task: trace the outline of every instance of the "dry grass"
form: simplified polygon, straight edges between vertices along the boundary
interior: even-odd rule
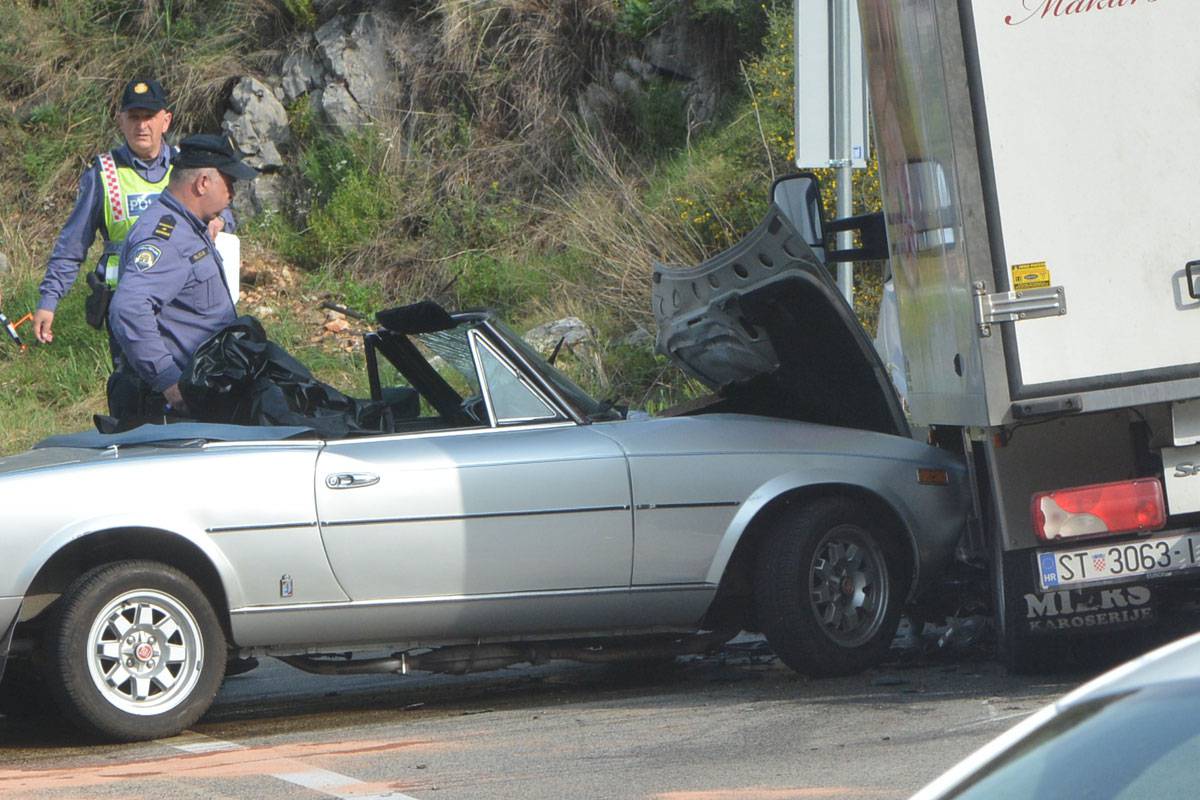
[[[587,297],[587,306],[609,309],[630,327],[639,326],[653,331],[650,301],[651,270],[654,262],[689,265],[701,262],[705,255],[701,247],[675,219],[647,205],[644,198],[647,178],[631,166],[622,165],[611,148],[585,128],[574,127],[575,150],[584,157],[588,165],[587,176],[573,187],[569,197],[558,193],[554,206],[546,209],[543,231],[559,244],[587,254],[592,258],[593,273],[584,284],[574,284],[566,296]]]
[[[440,95],[461,106],[472,119],[469,147],[462,150],[459,157],[446,165],[445,181],[500,181],[515,190],[535,197],[542,185],[561,168],[572,138],[568,122],[573,112],[574,97],[586,83],[605,74],[609,57],[614,45],[608,26],[614,12],[608,0],[439,0],[429,18],[436,21],[439,52],[433,74],[425,79],[438,85]]]
[[[438,217],[490,213],[481,207],[492,203],[518,208],[525,222],[536,221],[539,206],[554,200],[546,192],[572,174],[581,163],[575,150],[575,98],[585,85],[606,75],[616,45],[610,24],[615,8],[606,0],[437,0],[420,19],[405,21],[397,41],[425,43],[396,52],[404,82],[399,108],[375,118],[375,129],[385,144],[372,165],[396,199],[396,216],[381,233],[339,258],[338,268],[380,284],[388,295],[403,299],[428,296],[449,301],[453,299],[457,258],[491,249],[512,254],[529,248],[526,236],[537,234],[534,228],[507,231],[503,239],[480,245],[477,232],[465,230],[457,237],[443,230],[429,236],[428,229]]]

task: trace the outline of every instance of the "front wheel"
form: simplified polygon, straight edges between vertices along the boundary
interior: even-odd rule
[[[84,728],[115,741],[137,741],[175,735],[195,722],[209,707],[221,683],[227,656],[224,634],[209,601],[191,579],[172,567],[149,561],[122,561],[98,567],[78,578],[61,598],[61,607],[47,639],[49,684],[64,712]]]
[[[902,605],[904,563],[894,538],[887,535],[859,504],[841,497],[823,499],[785,511],[768,534],[758,557],[755,586],[756,614],[769,643],[783,662],[800,673],[816,676],[850,675],[877,663],[886,655],[897,629]]]

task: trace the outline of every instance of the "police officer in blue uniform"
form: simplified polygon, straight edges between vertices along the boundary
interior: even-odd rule
[[[166,184],[175,150],[163,140],[172,122],[167,92],[158,81],[148,78],[134,78],[124,88],[116,121],[125,143],[112,151],[98,155],[80,179],[75,205],[56,242],[39,289],[40,299],[33,321],[35,338],[41,343],[50,343],[54,339],[52,327],[57,305],[74,282],[97,234],[101,235],[104,245],[95,272],[89,276],[97,313],[93,322],[98,328],[102,324],[105,300],[118,281],[117,260],[127,232],[140,214],[152,204]],[[226,208],[210,225],[211,236],[223,229],[231,233],[235,230],[233,216]]]
[[[208,225],[233,200],[235,180],[250,180],[258,173],[244,162],[230,138],[202,133],[182,140],[169,183],[154,205],[144,212],[129,232],[118,262],[121,276],[108,313],[108,326],[121,352],[117,372],[109,385],[110,414],[120,419],[157,417],[166,409],[187,413],[177,382],[194,352],[209,336],[236,320],[235,308]]]

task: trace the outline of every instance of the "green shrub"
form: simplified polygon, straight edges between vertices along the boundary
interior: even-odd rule
[[[343,261],[373,243],[395,218],[402,190],[381,168],[382,149],[377,138],[370,132],[344,139],[316,126],[307,100],[292,106],[298,126],[293,130],[300,152],[294,171],[289,174],[295,195],[286,215],[277,215],[253,228],[254,234],[280,247],[285,256],[308,268],[317,268]]]
[[[460,308],[489,307],[511,317],[515,316],[520,308],[532,298],[544,296],[548,285],[545,273],[531,260],[524,260],[482,252],[470,252],[459,256],[451,262],[450,267],[453,282],[452,289]]]
[[[616,0],[617,14],[616,26],[619,31],[635,39],[643,38],[653,33],[665,23],[677,6],[673,0]]]
[[[341,275],[336,275],[329,270],[307,274],[304,283],[305,294],[325,298],[365,315],[371,315],[386,307],[387,303],[382,292],[378,286]]]
[[[377,174],[366,171],[355,170],[345,175],[334,190],[328,201],[310,214],[308,232],[312,236],[317,264],[325,264],[339,260],[354,250],[370,242],[381,233],[395,213],[395,201],[385,181]]]

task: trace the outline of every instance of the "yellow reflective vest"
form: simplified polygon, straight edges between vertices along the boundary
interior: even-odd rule
[[[128,232],[138,218],[157,198],[168,182],[171,171],[170,166],[161,180],[153,183],[144,179],[132,166],[121,166],[116,163],[111,153],[103,153],[96,158],[103,198],[104,220],[103,236],[106,242],[97,268],[109,286],[115,287],[118,280],[119,255]]]

